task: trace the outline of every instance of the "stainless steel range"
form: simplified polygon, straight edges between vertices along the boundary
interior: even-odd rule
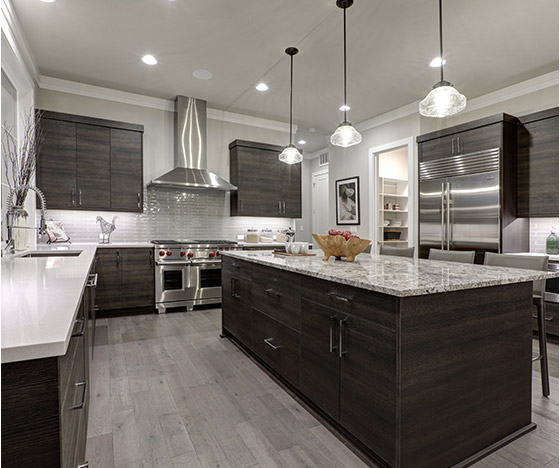
[[[190,311],[195,305],[214,304],[221,303],[221,261],[220,252],[226,250],[238,250],[236,242],[221,240],[152,240],[150,243],[154,244],[156,264],[155,270],[156,286],[156,307],[159,313],[165,313],[168,308],[186,307]]]

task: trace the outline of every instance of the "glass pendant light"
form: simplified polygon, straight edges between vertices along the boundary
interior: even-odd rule
[[[343,44],[344,56],[344,73],[343,77],[344,97],[344,102],[342,107],[344,114],[344,120],[337,128],[330,138],[331,144],[342,147],[349,147],[360,143],[362,140],[361,134],[347,121],[347,110],[350,108],[347,106],[346,91],[346,9],[353,5],[353,0],[337,0],[336,5],[343,10],[343,34],[344,40]]]
[[[458,113],[465,109],[466,105],[466,97],[456,90],[450,82],[444,80],[443,73],[444,62],[443,51],[442,14],[442,0],[439,0],[439,22],[440,44],[440,56],[441,60],[440,73],[440,81],[434,85],[432,90],[429,93],[419,104],[419,111],[421,115],[428,117],[435,117],[440,118],[450,116]]]
[[[290,144],[286,146],[279,156],[279,160],[284,163],[292,165],[293,164],[299,163],[303,160],[303,156],[298,150],[292,143],[292,125],[293,81],[293,56],[297,54],[300,51],[294,47],[290,47],[285,50],[286,54],[290,56],[291,67],[290,78]]]

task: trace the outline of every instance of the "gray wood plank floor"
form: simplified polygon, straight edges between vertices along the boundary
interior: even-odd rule
[[[227,339],[219,339],[221,312],[218,308],[192,312],[115,318],[98,320],[97,343],[93,362],[87,457],[92,468],[146,468],[159,467],[210,468],[288,467],[349,468],[369,466],[342,441]],[[537,430],[522,437],[476,464],[477,468],[509,468],[558,467],[558,378],[552,378],[552,396],[548,399],[541,397],[538,363],[533,374],[533,421],[538,424]],[[558,344],[549,346],[551,374],[558,376]]]

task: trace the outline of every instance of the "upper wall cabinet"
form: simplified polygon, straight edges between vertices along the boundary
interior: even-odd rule
[[[142,154],[143,126],[139,125],[47,111],[43,111],[41,121],[45,134],[45,142],[37,162],[37,185],[45,194],[49,209],[74,209],[141,212],[143,203],[143,185]]]
[[[279,146],[261,143],[239,140],[235,140],[229,144],[230,154],[230,182],[238,187],[237,191],[231,192],[231,216],[279,217],[284,218],[301,218],[301,163],[290,165],[280,162],[278,157],[283,148]]]
[[[558,143],[559,133],[559,118],[558,107],[548,110],[520,117],[517,129],[518,147],[518,209],[517,213],[519,217],[559,217],[559,195],[558,191],[559,177],[559,148]]]
[[[515,139],[517,118],[506,114],[498,114],[492,116],[463,124],[422,135],[417,137],[419,157],[419,162],[434,160],[501,147],[503,157],[515,157]]]

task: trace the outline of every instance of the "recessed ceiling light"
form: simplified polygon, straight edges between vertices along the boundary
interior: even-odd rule
[[[259,83],[256,87],[257,90],[260,91],[266,91],[270,88],[264,83]]]
[[[298,144],[303,145],[307,144],[306,143],[306,141],[304,140],[300,140],[299,139]]]
[[[348,111],[352,108],[351,107],[347,105],[343,105],[339,107],[339,110],[342,111]]]
[[[158,63],[154,56],[148,54],[142,57],[142,61],[146,64],[150,65],[154,65]]]
[[[53,3],[57,0],[41,0],[42,2],[47,3]]]
[[[429,63],[430,67],[437,68],[442,66],[442,61],[440,57],[436,57]],[[443,58],[443,64],[447,63],[446,62],[445,58],[444,60]]]
[[[192,75],[196,78],[200,80],[209,80],[213,78],[213,74],[209,71],[201,69],[193,71]]]
[[[317,132],[316,131],[316,129],[312,127],[308,129],[308,132],[313,133]]]

